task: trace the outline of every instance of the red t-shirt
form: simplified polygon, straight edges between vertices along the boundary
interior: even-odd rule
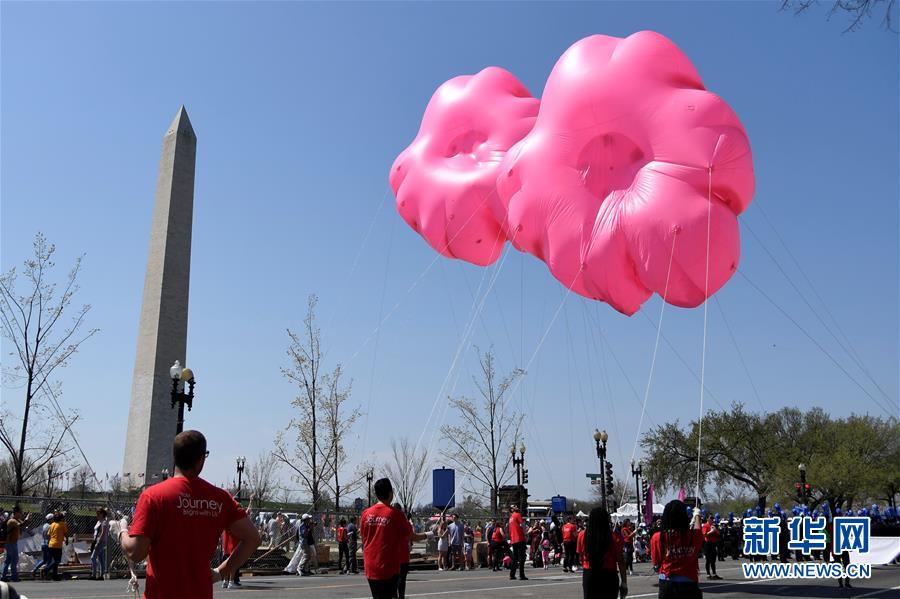
[[[621,529],[622,536],[624,541],[624,544],[628,546],[632,546],[634,539],[634,528],[630,526],[623,525]]]
[[[709,523],[705,523],[701,529],[704,540],[709,543],[716,543],[720,540],[721,536],[720,532],[717,526]]]
[[[660,532],[654,535],[651,541],[651,557],[653,564],[659,566],[659,572],[667,577],[682,576],[698,583],[698,558],[702,545],[703,537],[700,531],[693,529],[688,531],[676,532]],[[663,547],[663,539],[665,539],[665,555],[662,555]]]
[[[526,541],[522,527],[522,515],[518,512],[513,512],[510,517],[508,522],[509,534],[509,543],[514,544],[524,542]]]
[[[388,580],[399,574],[401,549],[407,549],[412,527],[402,512],[380,502],[363,511],[360,521],[360,533],[363,543],[365,574],[368,579],[377,580]]]
[[[498,524],[494,529],[492,533],[491,540],[497,543],[500,543],[504,541],[504,533],[502,528]]]
[[[572,523],[565,523],[562,528],[562,536],[564,542],[576,542],[577,529],[576,525]]]
[[[619,558],[623,553],[623,543],[620,537],[616,534],[612,533],[607,551],[604,556],[600,570],[616,570]],[[583,530],[578,533],[577,539],[576,552],[580,556],[583,569],[587,570],[591,569],[587,552],[584,545],[586,531]]]
[[[232,535],[226,530],[222,534],[222,544],[223,554],[228,555],[232,554],[237,546],[239,542],[237,538]]]
[[[342,526],[337,528],[337,540],[340,544],[347,541],[347,532],[345,527]]]
[[[189,478],[177,476],[145,489],[140,495],[133,520],[128,531],[129,535],[149,537],[150,543],[144,599],[211,599],[213,595],[210,573],[210,564],[221,532],[247,515],[228,492],[197,477]]]

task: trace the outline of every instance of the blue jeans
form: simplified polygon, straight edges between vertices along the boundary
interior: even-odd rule
[[[8,569],[11,569],[11,579],[14,581],[18,581],[18,561],[19,555],[17,543],[6,543],[6,557],[2,572],[2,577],[6,578]]]
[[[106,548],[105,544],[102,545],[98,544],[91,556],[91,576],[97,576],[102,577],[105,572],[105,560]]]
[[[42,557],[40,561],[36,564],[32,572],[35,575],[41,567],[49,565],[52,558],[50,554],[48,545],[43,544],[41,548],[42,552]]]

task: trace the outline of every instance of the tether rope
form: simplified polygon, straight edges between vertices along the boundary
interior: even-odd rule
[[[702,436],[702,427],[704,412],[705,373],[708,325],[709,271],[710,253],[712,191],[712,164],[708,169],[708,189],[707,222],[706,257],[704,295],[703,330],[703,341],[700,378],[700,401],[698,421],[697,475],[697,479],[695,491],[696,507],[699,508],[700,494]]]

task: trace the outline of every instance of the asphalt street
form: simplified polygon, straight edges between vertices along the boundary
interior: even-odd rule
[[[529,597],[560,599],[581,599],[581,574],[564,574],[558,567],[548,570],[526,570],[529,581],[510,581],[505,573],[495,573],[485,570],[458,572],[416,571],[409,574],[407,597],[444,597],[473,596],[494,599]],[[870,597],[900,599],[900,566],[883,566],[874,568],[872,579],[856,582],[853,589],[840,589],[835,581],[744,580],[737,562],[724,562],[719,567],[719,573],[725,580],[702,583],[704,595],[718,599],[748,597],[763,599],[768,597],[827,598]],[[363,576],[342,576],[335,573],[302,578],[294,576],[245,577],[243,588],[225,590],[216,585],[215,597],[219,599],[244,595],[253,599],[313,598],[342,599],[369,599],[368,586]],[[129,599],[123,580],[98,581],[73,580],[60,582],[21,582],[15,587],[30,599],[111,598]],[[637,564],[635,576],[629,578],[629,598],[656,598],[655,578],[646,564]]]

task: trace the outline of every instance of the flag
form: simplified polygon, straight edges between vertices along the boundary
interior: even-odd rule
[[[653,518],[653,504],[654,500],[653,491],[653,484],[651,483],[648,487],[647,498],[644,505],[644,516],[645,524],[649,526],[652,522]]]

